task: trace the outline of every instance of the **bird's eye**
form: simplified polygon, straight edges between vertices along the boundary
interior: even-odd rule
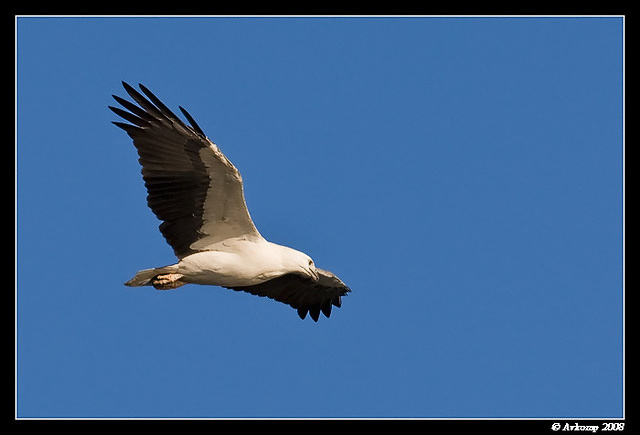
[[[313,260],[309,259],[309,266],[313,266]]]

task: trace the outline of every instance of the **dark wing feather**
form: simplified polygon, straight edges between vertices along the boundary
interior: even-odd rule
[[[186,116],[192,125],[188,126],[170,110],[150,91],[141,84],[140,88],[146,97],[124,82],[123,87],[137,105],[114,95],[114,99],[129,111],[109,106],[112,111],[130,123],[113,122],[119,127],[125,130],[133,140],[139,156],[144,181],[148,192],[147,204],[161,221],[160,230],[179,258],[207,248],[210,244],[229,238],[250,235],[259,236],[245,206],[241,175],[213,142],[209,140],[191,116]]]
[[[190,114],[181,106],[179,106],[179,108],[185,117],[186,117],[190,124],[196,131],[197,132],[203,136],[205,136],[204,132],[202,130]]]
[[[351,291],[339,278],[332,273],[321,269],[316,269],[319,275],[318,281],[296,273],[289,273],[257,285],[234,287],[226,287],[238,291],[244,291],[257,296],[267,297],[286,304],[297,310],[299,317],[304,320],[308,312],[313,320],[317,321],[321,312],[328,318],[330,315],[332,306],[341,307],[341,298]]]

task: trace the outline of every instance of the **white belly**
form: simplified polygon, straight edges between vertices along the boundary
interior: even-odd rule
[[[221,250],[214,250],[198,252],[182,258],[177,265],[179,273],[184,275],[182,281],[199,284],[222,286],[243,286],[257,284],[279,276],[290,271],[283,263],[283,252],[289,253],[294,250],[262,240],[257,242],[243,241],[227,241],[220,246]]]
[[[184,275],[183,281],[199,284],[222,286],[232,286],[249,285],[264,281],[259,278],[260,272],[253,266],[243,261],[242,257],[237,254],[218,251],[203,251],[184,257],[178,264],[178,272]]]

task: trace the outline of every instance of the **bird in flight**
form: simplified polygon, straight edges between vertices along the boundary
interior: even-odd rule
[[[304,319],[308,313],[313,320],[317,321],[321,312],[329,318],[332,306],[341,307],[341,298],[351,291],[334,273],[316,267],[312,259],[303,252],[270,242],[263,238],[253,223],[245,202],[242,179],[238,170],[206,135],[187,111],[179,107],[189,124],[185,123],[169,109],[146,87],[140,84],[141,93],[123,81],[124,89],[137,105],[120,97],[112,96],[123,108],[108,106],[113,112],[129,123],[113,122],[130,136],[138,153],[143,179],[148,193],[147,204],[161,222],[159,229],[179,260],[176,264],[141,270],[124,285],[135,287],[151,286],[159,290],[175,289],[185,284],[198,284],[219,286],[270,298],[289,305]]]

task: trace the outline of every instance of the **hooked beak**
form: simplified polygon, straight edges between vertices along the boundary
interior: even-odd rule
[[[319,275],[314,265],[310,264],[309,266],[301,268],[304,272],[304,274],[310,277],[315,281],[319,281]]]

